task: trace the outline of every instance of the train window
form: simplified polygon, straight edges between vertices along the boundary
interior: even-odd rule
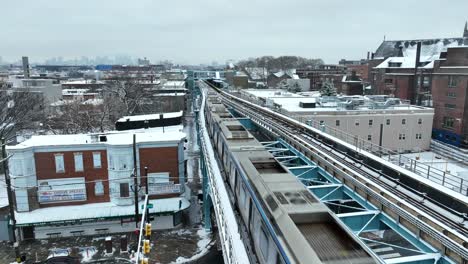
[[[268,258],[268,243],[269,243],[267,234],[266,233],[263,226],[262,226],[260,230],[259,245],[261,252],[265,260],[266,262]]]
[[[241,183],[240,194],[239,199],[239,203],[242,208],[245,207],[245,185]]]

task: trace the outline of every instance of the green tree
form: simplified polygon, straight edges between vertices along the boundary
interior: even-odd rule
[[[329,81],[325,81],[322,85],[320,92],[321,96],[336,96],[337,92],[335,87],[334,86],[333,82]]]

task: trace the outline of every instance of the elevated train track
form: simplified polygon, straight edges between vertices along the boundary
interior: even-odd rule
[[[402,225],[411,231],[424,241],[436,248],[444,255],[458,263],[468,263],[468,230],[466,226],[467,221],[468,203],[466,197],[454,197],[423,183],[415,184],[417,180],[388,166],[376,164],[376,160],[371,160],[358,150],[345,144],[340,144],[339,140],[334,141],[332,137],[324,134],[303,124],[267,109],[251,103],[216,88],[206,83],[219,92],[225,104],[233,108],[236,112],[249,118],[259,126],[282,138],[312,160],[317,162],[329,172],[342,180],[344,184],[355,189],[361,195],[380,208],[385,213],[393,217]]]

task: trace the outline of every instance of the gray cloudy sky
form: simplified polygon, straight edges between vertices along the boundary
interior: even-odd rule
[[[375,50],[385,35],[390,39],[449,37],[461,37],[464,23],[468,18],[468,0],[439,1],[435,0],[388,0],[384,1],[370,0],[353,1],[347,0],[285,0],[281,1],[271,0],[127,0],[0,0],[0,55],[5,60],[16,60],[23,55],[29,55],[32,61],[38,61],[50,57],[111,56],[122,54],[138,57],[146,56],[154,61],[166,59],[181,63],[209,63],[215,60],[222,63],[229,59],[237,59],[265,55],[296,55],[313,58],[322,58],[328,63],[335,63],[341,58],[356,59],[365,57],[368,50]]]

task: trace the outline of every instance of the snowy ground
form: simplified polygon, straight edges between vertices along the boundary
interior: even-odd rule
[[[105,237],[101,236],[95,236],[64,238],[60,238],[22,242],[20,246],[21,253],[26,255],[29,260],[38,260],[42,261],[55,256],[63,256],[74,255],[78,257],[82,263],[97,263],[97,261],[105,261],[100,263],[130,263],[131,253],[120,252],[120,238],[121,234],[117,235],[111,235],[112,239],[112,254],[105,254]],[[201,225],[194,228],[186,228],[162,231],[155,231],[152,236],[153,246],[150,255],[151,263],[183,263],[195,259],[206,254],[214,243],[211,234],[205,232]],[[0,245],[0,263],[10,263],[14,258],[14,252],[12,247],[3,241]],[[135,233],[127,233],[130,252],[135,246],[135,242],[138,239]],[[215,246],[213,250],[217,250]]]

